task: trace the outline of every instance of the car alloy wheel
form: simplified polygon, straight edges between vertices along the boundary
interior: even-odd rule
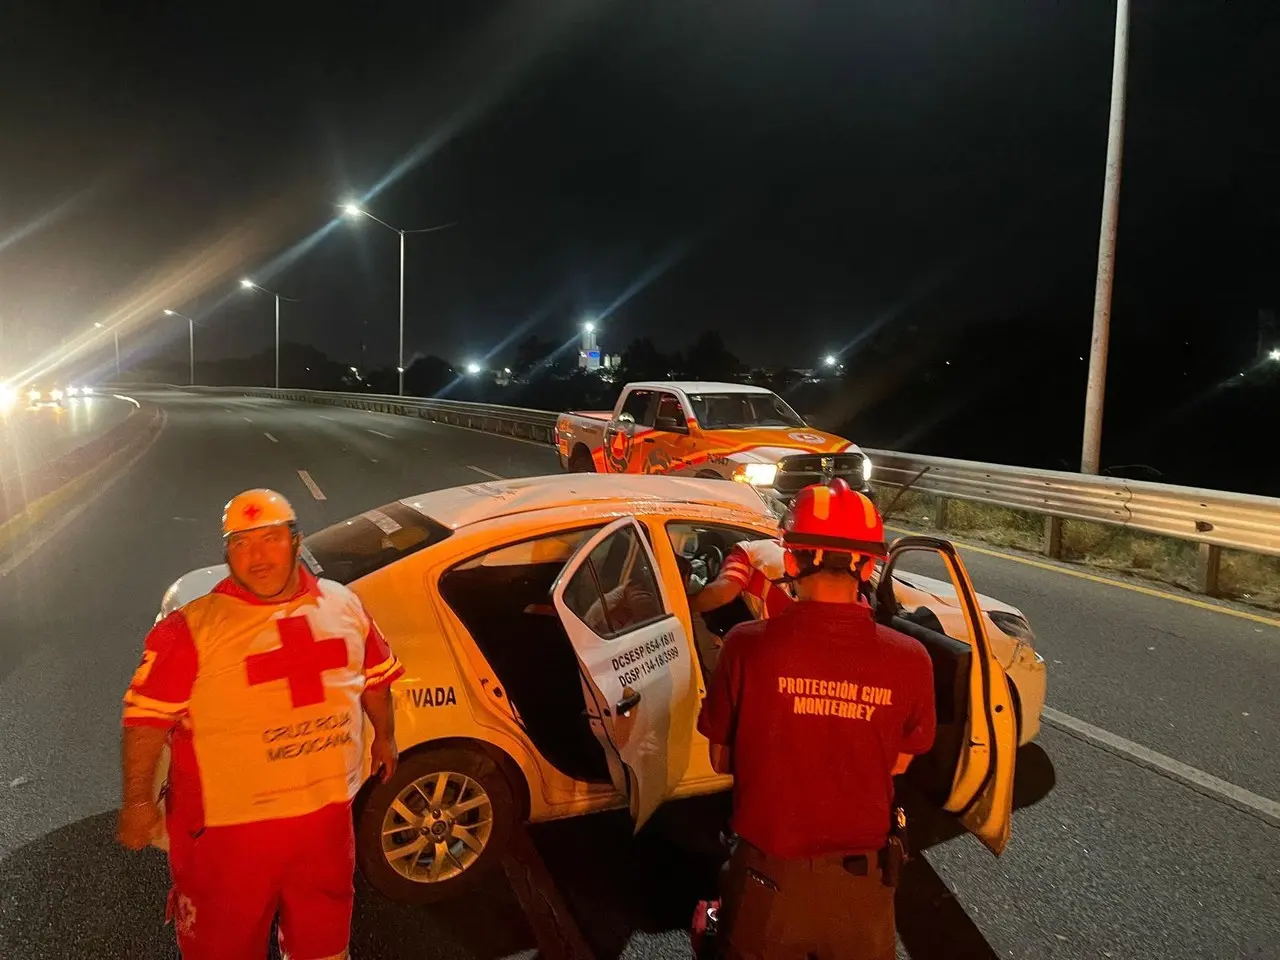
[[[384,815],[382,829],[382,852],[388,863],[401,876],[418,883],[432,883],[456,877],[472,866],[484,852],[493,830],[493,804],[483,785],[465,774],[452,771],[439,771],[417,778],[401,790]]]
[[[395,901],[417,903],[445,902],[477,887],[501,861],[511,835],[524,816],[513,784],[497,757],[484,745],[456,743],[425,745],[404,755],[394,775],[388,783],[370,783],[357,800],[355,812],[356,856],[361,873],[376,890]]]

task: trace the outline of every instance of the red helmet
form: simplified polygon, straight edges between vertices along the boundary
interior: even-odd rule
[[[824,485],[812,485],[801,490],[797,495],[789,513],[782,525],[782,541],[787,550],[850,553],[886,560],[888,554],[883,521],[877,509],[868,497],[853,490],[845,480],[837,478]]]

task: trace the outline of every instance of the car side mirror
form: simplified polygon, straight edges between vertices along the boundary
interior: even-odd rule
[[[673,417],[660,417],[655,419],[655,429],[668,432],[688,433],[688,427],[686,423]]]
[[[619,423],[632,424],[636,423],[633,415],[627,412],[622,412],[616,418]]]

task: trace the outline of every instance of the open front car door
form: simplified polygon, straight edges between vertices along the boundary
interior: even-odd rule
[[[920,641],[929,653],[933,663],[938,732],[932,751],[913,760],[907,775],[932,800],[959,819],[963,826],[997,855],[1003,851],[1010,834],[1017,731],[1008,680],[992,652],[972,583],[953,543],[933,537],[911,536],[895,540],[879,581],[876,597],[876,619]],[[970,643],[951,638],[909,619],[910,611],[899,611],[893,589],[893,569],[910,552],[924,552],[940,556],[950,576],[968,628]]]
[[[565,566],[552,589],[554,606],[577,653],[590,726],[605,751],[613,783],[620,793],[627,796],[637,831],[669,796],[689,766],[698,697],[686,633],[662,593],[654,557],[640,524],[628,516],[612,523],[585,541]]]

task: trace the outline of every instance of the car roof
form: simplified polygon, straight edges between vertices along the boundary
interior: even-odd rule
[[[581,473],[493,481],[429,492],[402,499],[401,503],[452,529],[500,517],[586,504],[645,504],[678,503],[706,506],[721,506],[733,512],[772,517],[769,505],[748,485],[722,480],[641,475],[613,475]]]
[[[639,388],[657,390],[675,390],[690,394],[720,393],[768,394],[773,392],[765,388],[749,384],[722,382],[688,381],[649,381],[629,383],[628,387],[634,389]]]

